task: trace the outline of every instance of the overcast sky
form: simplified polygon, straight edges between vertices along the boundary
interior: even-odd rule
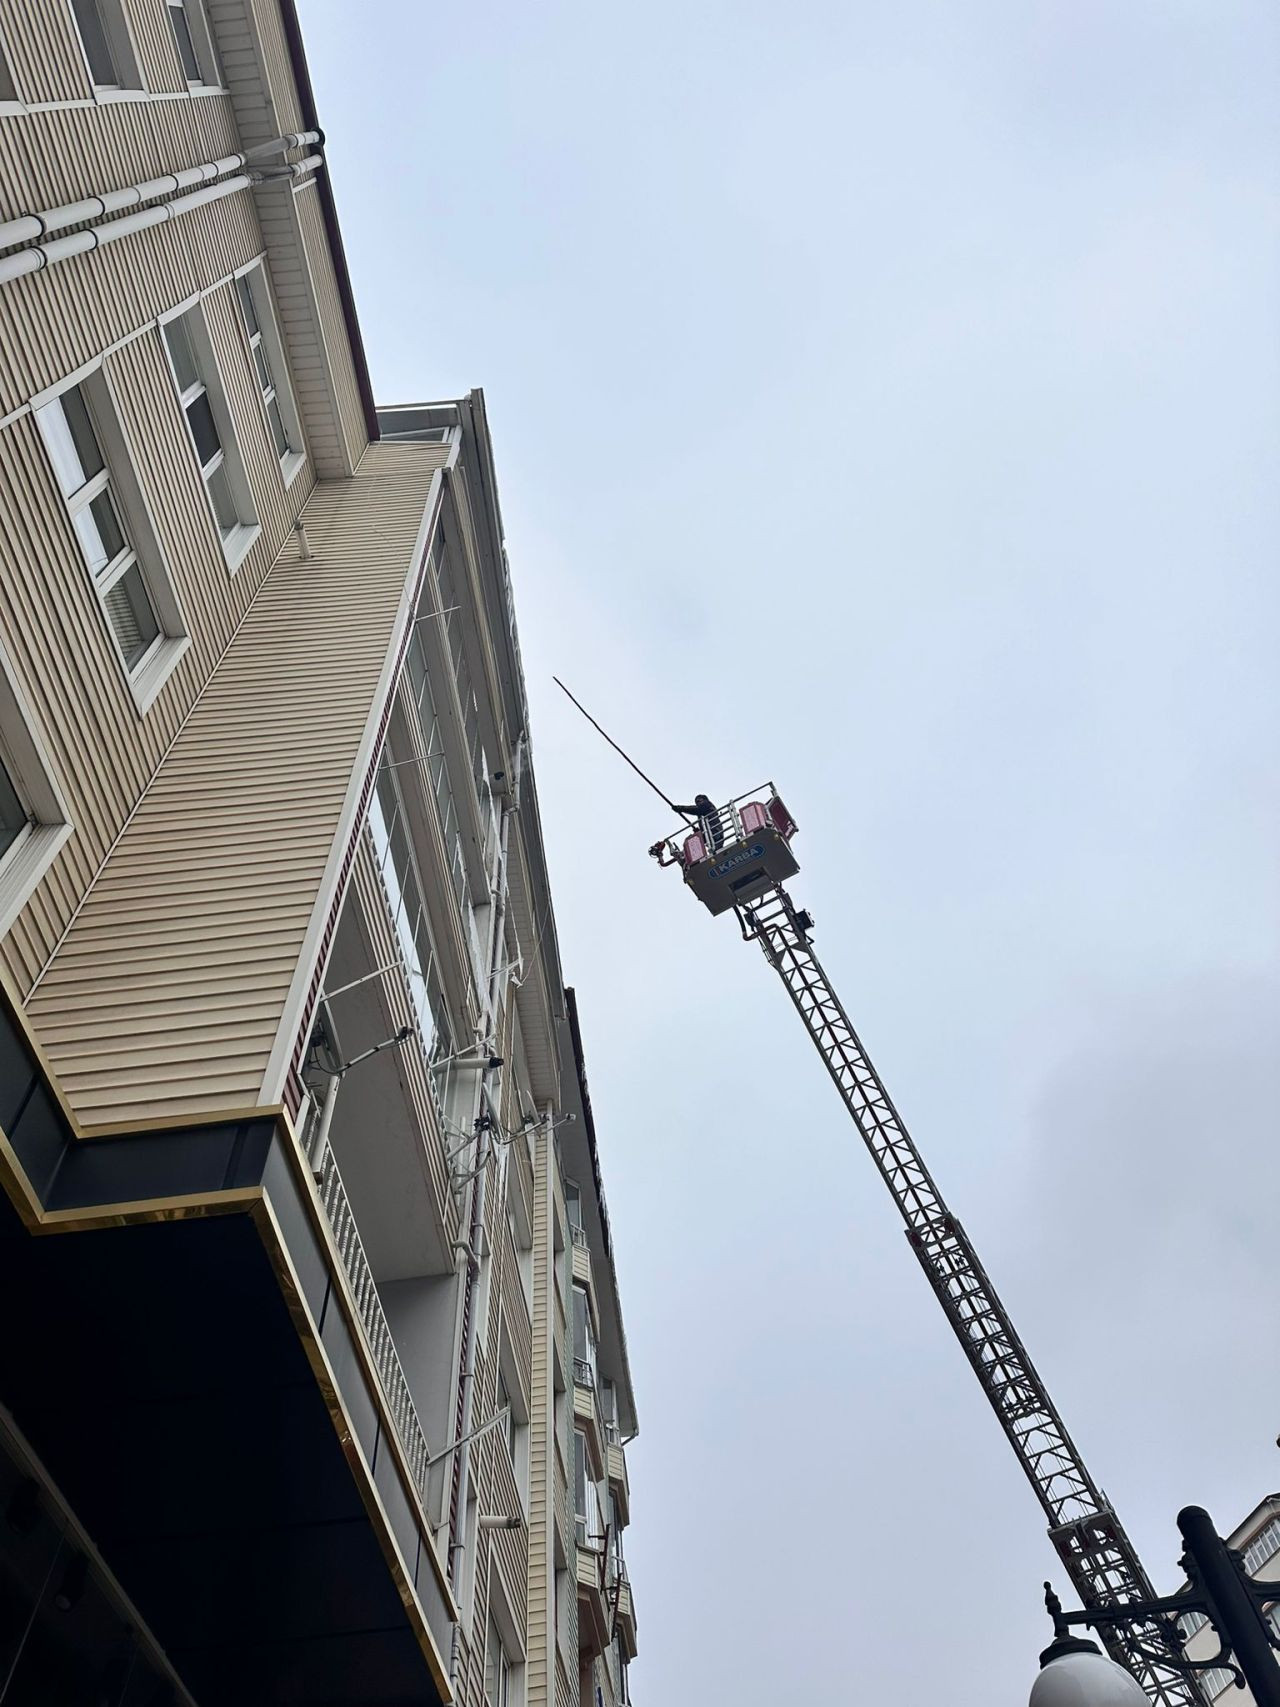
[[[796,899],[815,913],[817,948],[1082,1447],[1161,1587],[1174,1586],[1178,1506],[1199,1501],[1228,1529],[1280,1481],[1277,847],[1280,477],[1280,11],[1262,0],[649,0],[644,4],[303,0],[303,20],[378,397],[391,402],[486,390],[518,601],[564,965],[579,994],[642,1426],[632,1459],[637,1707],[825,1701],[1022,1705],[1045,1638],[1040,1580],[1061,1577],[1039,1511],[908,1249],[888,1197],[764,959],[644,857],[668,816],[550,685],[556,670],[677,799],[775,779],[801,825]]]

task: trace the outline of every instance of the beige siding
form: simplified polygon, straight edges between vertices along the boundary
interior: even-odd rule
[[[275,564],[27,1007],[78,1116],[86,1127],[178,1118],[255,1105],[335,837],[358,749],[375,712],[374,697],[441,446],[372,446],[354,481],[316,487],[305,514],[313,558],[303,562],[291,541]]]
[[[298,131],[302,126],[302,117],[278,4],[273,0],[252,0],[253,23],[257,34],[259,63],[264,73],[278,133]]]
[[[150,329],[109,356],[104,367],[192,644],[145,716],[139,716],[69,526],[32,416],[21,416],[0,433],[0,507],[8,548],[0,562],[0,633],[46,736],[76,829],[3,945],[7,966],[21,992],[27,993],[72,917],[73,911],[233,633],[266,569],[285,541],[313,480],[305,466],[286,494],[266,433],[230,286],[206,299],[206,314],[255,494],[263,530],[234,577],[227,571],[157,328]]]
[[[348,456],[356,456],[368,433],[340,300],[332,254],[327,240],[318,191],[312,186],[298,191],[294,198],[295,210],[302,232],[307,264],[318,313],[318,323],[323,336],[326,364],[335,393],[339,417]]]
[[[123,188],[134,183],[240,151],[229,97],[213,93],[165,100],[123,100],[13,114],[0,120],[0,149],[10,152],[13,168],[0,185],[0,203],[6,217],[76,200],[96,191]]]
[[[83,100],[91,97],[92,90],[80,42],[74,25],[68,0],[43,0],[33,5],[30,0],[0,0],[0,23],[15,83],[22,98],[28,101]]]
[[[124,0],[123,10],[137,57],[143,86],[153,92],[180,92],[185,95],[188,86],[177,55],[166,6],[153,0]]]

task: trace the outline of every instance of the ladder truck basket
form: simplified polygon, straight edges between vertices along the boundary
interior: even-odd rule
[[[789,844],[798,827],[771,783],[738,797],[699,819],[686,835],[667,838],[650,849],[662,864],[679,864],[686,885],[714,916],[755,901],[800,870]]]

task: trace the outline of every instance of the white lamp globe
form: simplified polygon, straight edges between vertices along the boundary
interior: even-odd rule
[[[1029,1707],[1150,1707],[1149,1698],[1135,1678],[1119,1664],[1103,1655],[1092,1642],[1065,1638],[1054,1643],[1042,1657],[1042,1668],[1031,1690]]]

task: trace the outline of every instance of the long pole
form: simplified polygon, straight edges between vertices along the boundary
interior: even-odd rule
[[[1186,1554],[1194,1569],[1187,1574],[1196,1578],[1211,1611],[1212,1621],[1238,1664],[1259,1707],[1280,1707],[1280,1669],[1263,1614],[1239,1566],[1203,1508],[1191,1505],[1179,1512],[1177,1523],[1186,1545]]]

